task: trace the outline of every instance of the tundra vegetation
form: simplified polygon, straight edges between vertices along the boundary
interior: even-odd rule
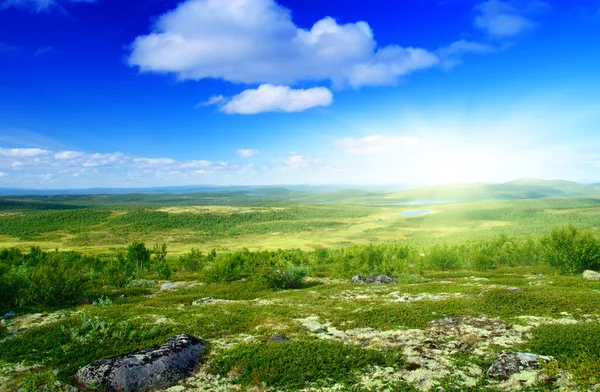
[[[583,270],[600,270],[600,198],[563,184],[514,185],[475,191],[476,197],[457,202],[464,189],[410,191],[405,194],[349,191],[326,194],[262,190],[251,196],[236,192],[175,195],[113,195],[7,196],[0,199],[0,317],[7,314],[0,327],[0,390],[65,391],[75,388],[75,372],[96,360],[144,349],[183,333],[201,338],[208,344],[197,372],[171,390],[357,391],[478,390],[590,390],[600,386],[600,281],[583,280]],[[486,371],[501,351],[530,352],[555,358],[538,369],[500,381],[486,375]],[[400,214],[415,207],[399,203],[419,199],[456,201],[426,206],[433,212],[412,218]],[[384,273],[398,282],[387,285],[350,284],[350,278]]]

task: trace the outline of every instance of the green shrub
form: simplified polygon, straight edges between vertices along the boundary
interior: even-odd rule
[[[236,253],[221,254],[211,263],[206,266],[203,271],[203,280],[210,283],[213,282],[231,282],[246,277],[245,271],[244,270],[245,260],[241,253],[235,252]]]
[[[257,268],[252,277],[267,287],[276,290],[295,288],[301,287],[303,280],[308,274],[308,268],[301,266],[295,266],[291,264],[286,267],[285,266],[277,267],[269,267]]]
[[[136,266],[135,262],[125,257],[124,251],[115,251],[111,256],[107,258],[105,270],[106,276],[109,284],[121,289],[126,286],[135,278],[136,272]]]
[[[18,299],[21,304],[31,304],[49,306],[59,306],[71,303],[83,297],[84,293],[84,289],[88,281],[87,276],[80,266],[65,262],[63,254],[56,252],[47,254],[43,261],[27,271],[26,276],[26,287],[22,289]]]
[[[128,246],[127,251],[126,258],[128,262],[136,266],[138,274],[143,272],[147,270],[150,266],[151,256],[152,252],[150,249],[146,248],[144,243],[140,242],[134,242]]]
[[[198,271],[202,269],[206,263],[209,256],[205,257],[200,250],[196,249],[197,248],[192,248],[190,252],[179,257],[179,263],[184,270],[190,272],[194,272]]]
[[[338,383],[348,386],[356,383],[357,377],[356,372],[370,366],[397,366],[402,364],[399,352],[364,349],[360,347],[335,341],[311,340],[301,340],[288,343],[254,344],[243,344],[219,354],[211,365],[210,371],[222,376],[226,376],[233,371],[239,376],[234,381],[244,386],[251,385],[295,389],[304,387],[311,383],[331,384]]]
[[[156,271],[160,279],[167,280],[169,280],[172,275],[172,271],[170,267],[166,261],[161,263],[156,266]]]
[[[447,271],[446,270],[458,269],[459,265],[459,256],[456,247],[450,247],[445,244],[442,245],[436,245],[432,247],[426,257],[427,257],[429,266],[431,269]]]
[[[600,269],[600,241],[589,231],[580,232],[573,224],[566,225],[568,226],[553,229],[550,233],[542,238],[541,242],[543,249],[543,260],[551,266],[557,268],[563,273],[573,274],[582,272],[587,269],[597,270]]]

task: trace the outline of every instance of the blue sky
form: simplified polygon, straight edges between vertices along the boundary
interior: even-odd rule
[[[382,184],[409,186],[456,182],[498,182],[527,177],[600,183],[600,1],[442,0],[352,2],[327,0],[0,0],[0,187],[56,188],[129,187],[204,184]]]

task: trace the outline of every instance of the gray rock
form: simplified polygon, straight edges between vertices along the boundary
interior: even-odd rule
[[[520,288],[516,287],[509,287],[505,289],[512,292],[520,292],[524,291]]]
[[[185,378],[189,377],[200,361],[200,355],[205,346],[201,340],[185,335],[180,335],[170,338],[165,344],[141,351],[98,361],[84,367],[75,374],[79,383],[88,388],[103,388],[110,392],[140,392],[152,389],[167,388]]]
[[[161,291],[168,290],[175,290],[178,288],[176,284],[169,282],[167,282],[163,284],[160,289]]]
[[[290,342],[290,339],[282,335],[278,334],[270,337],[269,340],[270,343],[286,343]]]
[[[351,283],[360,284],[389,284],[396,283],[396,280],[388,276],[381,274],[377,274],[370,277],[363,279],[361,275],[357,275],[351,278]]]
[[[388,276],[381,274],[376,274],[366,279],[365,282],[367,284],[391,284],[396,283],[396,280]]]
[[[541,367],[540,362],[549,363],[553,361],[553,357],[542,356],[530,353],[514,352],[507,352],[499,355],[490,367],[487,372],[488,377],[503,380],[507,380],[513,375],[527,369],[540,369]]]
[[[16,313],[11,311],[11,312],[6,313],[3,317],[4,320],[7,320],[17,317],[17,315]]]
[[[590,270],[587,270],[583,272],[583,278],[587,280],[600,281],[600,272],[598,272]]]
[[[353,276],[351,280],[351,283],[357,284],[361,284],[365,283],[361,275],[355,275],[357,276]]]
[[[212,297],[206,297],[199,299],[192,302],[192,305],[199,305],[211,303],[218,302],[217,300],[216,300]]]

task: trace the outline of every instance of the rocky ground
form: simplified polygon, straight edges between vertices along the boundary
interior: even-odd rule
[[[597,358],[582,356],[589,343],[583,342],[581,352],[564,352],[560,345],[587,339],[600,327],[600,282],[587,281],[579,277],[549,276],[520,271],[506,271],[502,273],[478,274],[470,272],[428,274],[424,277],[410,277],[391,284],[369,284],[322,278],[308,279],[303,289],[273,292],[249,283],[204,285],[196,281],[145,283],[147,292],[127,295],[115,291],[91,305],[48,313],[21,314],[3,320],[4,336],[0,340],[0,390],[78,390],[75,371],[97,360],[144,349],[167,341],[169,337],[184,333],[202,340],[207,345],[197,369],[163,390],[172,392],[193,391],[267,391],[274,390],[329,391],[369,391],[536,390],[600,390],[600,366]],[[314,350],[331,347],[332,360]],[[319,368],[331,369],[331,375],[320,377]],[[363,361],[364,355],[378,359]]]

